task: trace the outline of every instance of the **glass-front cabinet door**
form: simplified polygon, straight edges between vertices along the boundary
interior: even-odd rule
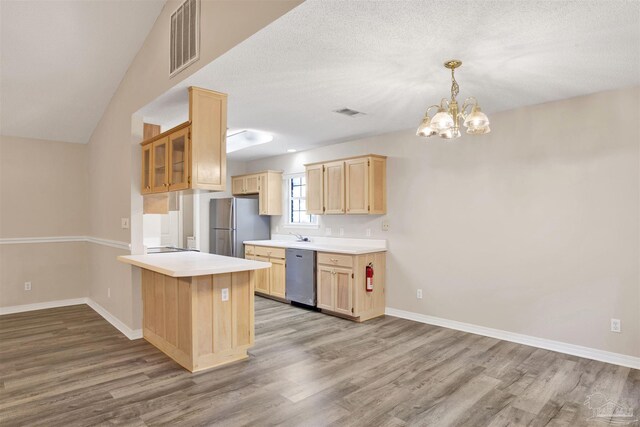
[[[152,192],[159,192],[168,191],[169,182],[168,165],[168,152],[169,138],[165,137],[152,143],[152,148],[153,152],[151,158],[153,163],[152,182]]]
[[[142,194],[147,194],[152,192],[152,176],[151,172],[152,168],[152,143],[142,146],[142,174],[141,183],[142,181],[141,190]]]
[[[188,161],[189,157],[189,143],[188,139],[189,133],[189,128],[187,127],[168,135],[170,152],[169,161],[169,190],[175,190],[188,189],[190,185],[190,178],[189,165]]]

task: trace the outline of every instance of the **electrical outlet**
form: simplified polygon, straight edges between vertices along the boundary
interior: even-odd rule
[[[27,291],[31,291],[32,287],[32,283],[30,282],[25,282],[24,285],[24,290]]]
[[[423,298],[422,289],[417,289],[417,299],[421,299]]]
[[[621,320],[612,318],[611,321],[611,332],[621,333]]]
[[[339,236],[344,236],[344,228],[339,228]]]
[[[325,228],[325,235],[330,236],[332,235],[332,229],[330,228]]]
[[[107,290],[107,295],[109,299],[111,296],[111,292],[109,287]]]
[[[366,237],[371,237],[371,230],[372,229],[368,228],[366,230]]]
[[[129,218],[121,218],[121,228],[124,229],[129,229]]]
[[[382,231],[389,231],[389,224],[388,220],[383,220],[382,223]]]
[[[222,288],[221,293],[221,297],[222,301],[228,301],[229,299],[229,288]]]

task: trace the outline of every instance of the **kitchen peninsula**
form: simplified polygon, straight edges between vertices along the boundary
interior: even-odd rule
[[[270,263],[189,251],[185,252],[119,256],[117,260],[142,268],[143,337],[189,371],[193,372],[211,368],[246,358],[247,350],[254,344],[254,303],[255,271],[270,268]]]

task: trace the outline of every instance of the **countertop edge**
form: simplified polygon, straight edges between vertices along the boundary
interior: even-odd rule
[[[244,241],[243,244],[248,245],[268,247],[289,248],[313,250],[317,252],[330,253],[335,253],[351,255],[359,255],[382,252],[387,252],[388,248],[363,248],[351,249],[347,246],[340,247],[336,247],[329,249],[323,248],[319,249],[311,242],[310,244],[306,243],[295,244],[298,242],[279,242],[275,243],[268,241]]]
[[[122,255],[115,258],[119,261],[131,265],[149,270],[172,277],[190,277],[212,275],[246,271],[250,271],[271,268],[272,264],[270,262],[256,261],[264,264],[268,264],[268,266],[260,266],[256,268],[254,265],[244,266],[223,267],[219,267],[207,269],[185,270],[171,270],[155,265],[149,264],[128,258],[133,255]]]

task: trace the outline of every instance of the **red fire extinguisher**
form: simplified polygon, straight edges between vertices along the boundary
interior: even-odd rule
[[[373,292],[373,278],[374,272],[373,265],[374,264],[370,263],[366,266],[366,292]]]

